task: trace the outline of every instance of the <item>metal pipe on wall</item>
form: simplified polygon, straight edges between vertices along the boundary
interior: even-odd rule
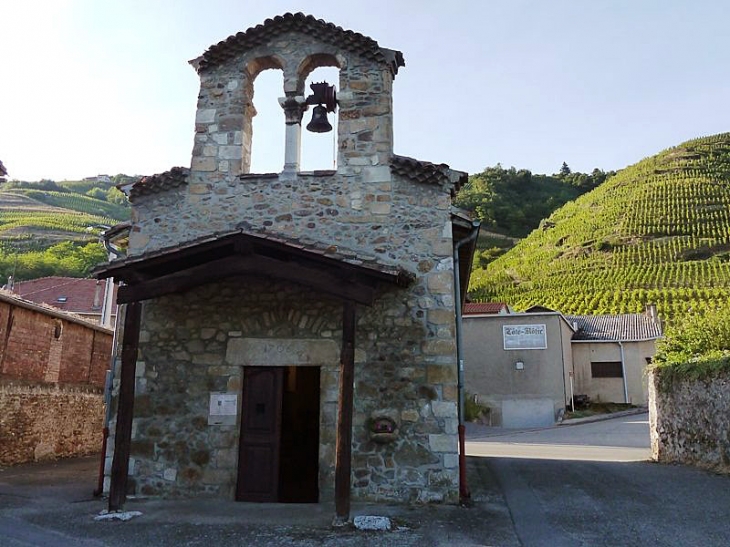
[[[623,344],[621,341],[617,341],[620,348],[621,364],[623,380],[624,393],[625,399],[625,403],[629,403],[628,389],[627,384],[626,372],[625,361],[625,357]]]
[[[474,240],[479,233],[480,221],[472,221],[472,231],[468,237],[456,243],[453,253],[454,275],[455,313],[455,318],[457,354],[457,363],[458,367],[457,376],[458,404],[458,426],[459,448],[459,486],[460,502],[465,503],[470,497],[470,493],[466,479],[465,436],[464,413],[465,404],[463,344],[462,332],[463,328],[462,321],[462,303],[459,273],[459,249],[465,244]]]

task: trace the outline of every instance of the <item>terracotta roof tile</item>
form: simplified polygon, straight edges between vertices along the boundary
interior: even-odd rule
[[[492,302],[476,303],[468,302],[464,304],[463,313],[464,315],[483,314],[491,314],[508,313],[509,311],[507,304],[500,302]]]
[[[645,314],[622,314],[620,315],[565,315],[567,322],[577,324],[578,329],[572,340],[599,341],[629,341],[652,340],[662,337],[662,330],[660,325]]]
[[[187,177],[190,169],[181,167],[174,167],[168,171],[158,174],[144,177],[134,184],[130,191],[129,197],[131,201],[140,196],[164,191],[175,188],[187,183]]]
[[[39,304],[46,304],[65,311],[80,314],[100,314],[103,302],[104,290],[104,282],[93,279],[51,276],[15,283],[13,293],[29,301]]]
[[[287,13],[271,19],[267,19],[264,23],[238,33],[210,47],[194,64],[199,72],[223,63],[241,53],[261,45],[286,32],[298,32],[314,36],[319,40],[389,66],[393,74],[397,74],[398,68],[405,65],[402,52],[381,48],[375,40],[353,31],[347,30],[309,15]]]
[[[453,170],[446,164],[434,164],[430,162],[417,160],[409,157],[397,155],[393,155],[391,161],[391,170],[393,173],[413,181],[426,184],[434,184],[449,187],[453,196],[468,180],[468,174],[464,172]]]

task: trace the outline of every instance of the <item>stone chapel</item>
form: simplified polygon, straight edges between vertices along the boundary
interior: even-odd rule
[[[451,201],[468,176],[448,167],[394,154],[392,87],[404,56],[354,32],[300,13],[279,16],[215,44],[191,63],[201,79],[191,164],[140,180],[128,193],[133,208],[126,255],[102,267],[96,275],[122,280],[117,303],[125,305],[117,337],[119,342],[106,471],[111,510],[121,508],[126,495],[165,497],[207,497],[263,502],[336,502],[337,516],[347,519],[350,499],[413,503],[459,501],[458,415],[456,309],[466,289],[478,225],[454,209]],[[281,97],[256,99],[279,101],[287,141],[280,173],[250,173],[254,79],[269,68],[282,73]],[[300,143],[304,114],[314,110],[336,116],[337,169],[308,172],[300,170]],[[309,74],[321,65],[339,69],[339,80],[309,91],[304,85]]]

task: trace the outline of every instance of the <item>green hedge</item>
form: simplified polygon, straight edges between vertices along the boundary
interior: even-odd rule
[[[709,380],[724,372],[730,372],[730,304],[720,308],[707,310],[703,313],[686,317],[680,322],[669,329],[664,339],[659,342],[658,348],[652,367],[659,379],[659,385],[666,388],[680,380]]]

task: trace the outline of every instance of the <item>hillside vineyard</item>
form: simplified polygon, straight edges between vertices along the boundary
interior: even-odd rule
[[[509,252],[485,268],[474,271],[469,292],[475,301],[506,301],[517,309],[540,305],[572,314],[628,313],[641,311],[647,303],[656,303],[661,316],[669,319],[726,304],[730,292],[730,132],[690,141],[642,161],[621,171],[594,190],[565,205]]]

